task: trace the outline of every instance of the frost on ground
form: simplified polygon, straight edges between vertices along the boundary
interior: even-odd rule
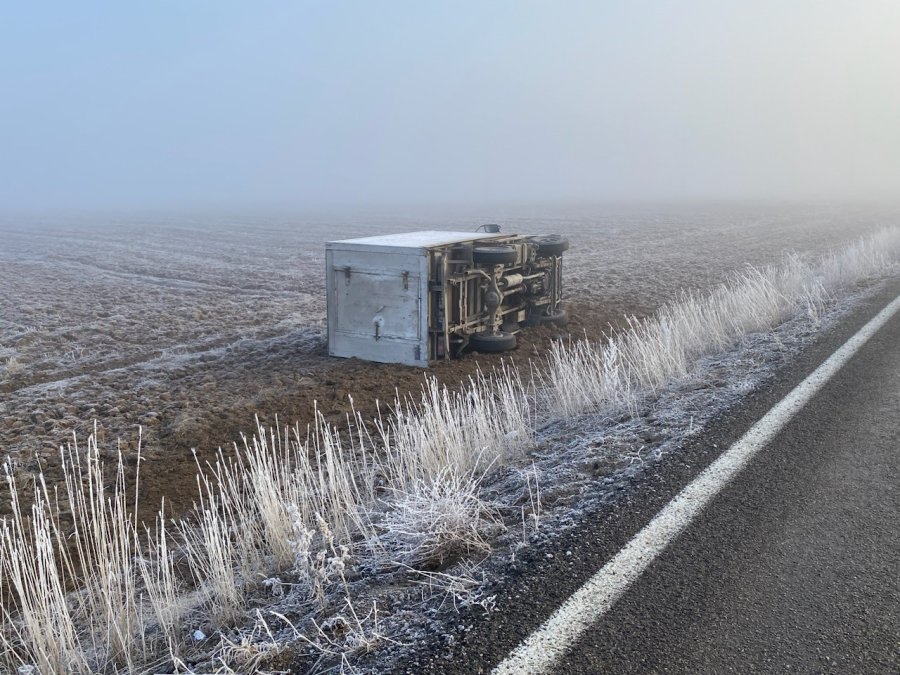
[[[492,375],[477,375],[461,389],[447,389],[430,380],[420,400],[402,402],[373,419],[349,408],[343,434],[334,429],[319,409],[310,429],[258,430],[235,451],[201,460],[197,511],[186,519],[134,517],[136,473],[152,476],[160,457],[135,462],[125,448],[121,461],[94,437],[87,453],[70,453],[59,501],[40,480],[34,493],[20,485],[29,475],[10,465],[11,494],[28,493],[40,507],[29,520],[16,505],[0,539],[0,559],[22,614],[6,617],[7,658],[52,669],[61,664],[72,670],[133,670],[138,667],[216,669],[224,658],[235,669],[278,668],[278,663],[348,667],[376,648],[395,653],[439,630],[433,621],[461,606],[491,609],[490,580],[474,564],[492,550],[506,556],[545,531],[541,522],[565,523],[570,508],[587,498],[600,499],[634,472],[677,446],[678,439],[699,431],[708,417],[760,383],[772,367],[795,352],[837,311],[828,299],[828,284],[841,291],[886,266],[869,247],[835,260],[854,264],[808,267],[804,286],[782,270],[798,270],[798,260],[756,278],[748,272],[745,296],[768,313],[748,337],[725,326],[696,341],[696,316],[707,296],[727,305],[728,295],[693,296],[682,311],[663,311],[622,336],[617,352],[633,355],[621,362],[605,351],[618,338],[553,351],[553,363],[583,377],[560,390],[581,392],[561,409],[550,404],[563,398],[539,394],[559,384],[508,368]],[[654,342],[670,358],[653,361],[655,377],[646,378],[641,346]],[[54,572],[56,549],[75,522],[83,532],[62,548],[70,557]],[[65,594],[66,586],[84,570],[96,570],[80,594]],[[147,381],[163,374],[143,366],[122,376],[143,372]],[[804,308],[803,312],[773,332],[767,330]],[[155,510],[159,501],[141,494],[141,500]],[[48,570],[47,576],[30,577],[28,569]],[[35,566],[17,567],[18,560],[34,560]],[[317,373],[331,379],[337,366]],[[240,356],[221,357],[236,365]]]

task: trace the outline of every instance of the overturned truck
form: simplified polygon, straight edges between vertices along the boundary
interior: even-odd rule
[[[326,244],[326,272],[328,345],[330,355],[381,362],[426,366],[432,361],[456,357],[468,349],[484,352],[503,352],[515,348],[520,327],[544,323],[565,324],[567,317],[562,302],[562,255],[568,248],[568,240],[558,235],[517,235],[500,233],[496,226],[484,226],[485,232],[424,231],[335,241]]]

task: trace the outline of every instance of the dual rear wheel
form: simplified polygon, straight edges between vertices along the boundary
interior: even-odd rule
[[[473,262],[477,265],[483,265],[492,266],[500,264],[505,265],[515,264],[518,260],[518,253],[516,247],[502,245],[500,246],[482,246],[473,248]]]
[[[512,265],[518,262],[518,252],[516,247],[507,245],[499,245],[495,246],[477,246],[473,248],[473,262],[478,265]],[[537,256],[542,257],[552,257],[559,256],[569,249],[569,241],[560,235],[544,235],[532,237],[528,240],[537,246]]]
[[[474,350],[485,353],[496,353],[508,351],[514,349],[517,344],[517,339],[514,334],[501,331],[494,333],[486,332],[472,334],[469,339],[469,346]]]
[[[525,325],[529,326],[546,325],[553,325],[559,327],[563,327],[568,324],[569,318],[567,311],[561,308],[553,312],[543,312],[539,313],[533,312],[530,314]]]

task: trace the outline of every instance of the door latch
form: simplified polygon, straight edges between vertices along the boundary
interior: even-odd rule
[[[379,313],[386,308],[383,306],[378,310],[379,314],[374,315],[373,319],[375,334],[374,336],[376,341],[379,341],[382,337],[381,333],[385,322],[384,318]]]

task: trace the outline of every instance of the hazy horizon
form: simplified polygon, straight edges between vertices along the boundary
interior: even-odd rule
[[[300,212],[558,204],[725,202],[897,202],[900,180],[900,4],[883,1],[862,4],[832,0],[741,4],[692,1],[680,3],[509,2],[436,5],[415,3],[154,3],[146,6],[81,3],[23,4],[0,12],[0,212]]]

